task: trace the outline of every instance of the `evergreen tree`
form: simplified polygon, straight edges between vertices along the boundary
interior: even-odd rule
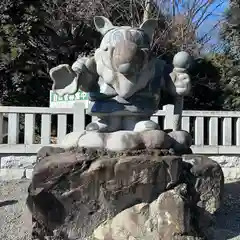
[[[135,25],[142,17],[143,13],[141,4],[130,7],[131,0],[120,0],[112,2],[107,0],[101,1],[74,0],[70,2],[66,0],[5,0],[0,2],[0,81],[1,87],[0,98],[0,102],[6,105],[43,106],[48,106],[49,100],[49,93],[52,83],[49,76],[49,69],[52,67],[62,63],[72,64],[79,55],[88,55],[93,53],[94,49],[99,46],[101,36],[95,29],[93,22],[94,15],[103,15],[113,20],[113,24],[126,24]],[[138,17],[134,18],[135,13]]]
[[[226,19],[222,29],[222,38],[224,45],[224,52],[226,56],[223,67],[222,83],[224,88],[225,94],[225,99],[224,108],[229,109],[240,110],[240,0],[231,0],[230,3],[229,8],[226,13]]]
[[[1,102],[11,105],[34,105],[44,103],[46,97],[49,93],[45,90],[48,86],[48,81],[42,81],[46,76],[45,70],[46,68],[46,62],[44,62],[43,52],[43,39],[46,35],[46,32],[44,28],[44,19],[45,15],[40,0],[27,1],[27,0],[6,0],[0,2],[0,81],[2,86]]]
[[[52,84],[49,75],[49,69],[52,67],[62,63],[72,64],[79,55],[91,55],[99,45],[101,38],[100,34],[96,31],[93,22],[94,15],[103,15],[109,18],[115,25],[125,25],[138,26],[142,23],[144,12],[144,0],[137,1],[127,0],[74,0],[70,1],[66,0],[1,0],[0,6],[0,102],[6,105],[41,106],[48,106],[49,100],[49,94]],[[194,31],[187,37],[188,31],[182,33],[186,42],[181,41],[178,33],[186,24],[182,17],[175,19],[175,25],[170,29],[167,23],[171,21],[172,15],[166,13],[162,14],[159,8],[152,4],[150,17],[155,18],[160,18],[162,22],[166,22],[165,29],[163,25],[157,29],[155,38],[153,42],[152,49],[155,55],[160,56],[168,62],[171,62],[174,54],[181,49],[189,50],[189,42],[195,42],[196,35]],[[218,73],[217,69],[213,70],[210,62],[196,62],[193,72],[193,90],[194,94],[190,98],[186,98],[186,107],[192,109],[196,108],[201,109],[216,109],[216,102],[213,98],[215,89],[218,94]],[[206,94],[207,88],[211,100],[199,93],[200,86]],[[207,74],[204,69],[208,68]]]

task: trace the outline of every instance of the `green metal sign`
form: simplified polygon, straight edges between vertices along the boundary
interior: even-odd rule
[[[77,92],[75,95],[66,95],[62,97],[61,97],[54,92],[52,91],[50,91],[50,102],[67,102],[83,100],[88,100],[88,94],[82,91]]]

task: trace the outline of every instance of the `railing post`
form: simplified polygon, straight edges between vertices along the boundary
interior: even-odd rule
[[[8,144],[16,144],[18,143],[19,131],[19,114],[17,113],[9,113],[8,116]]]
[[[174,113],[174,105],[168,104],[169,105],[164,105],[163,108],[164,112],[165,110],[164,125],[164,129],[173,129]]]
[[[27,144],[33,144],[33,143],[35,139],[35,114],[25,114],[25,119],[24,136],[24,143]]]
[[[46,145],[50,143],[51,143],[51,114],[42,114],[41,117],[41,144],[46,144]]]
[[[232,118],[230,117],[225,117],[223,121],[223,145],[227,146],[231,146],[232,144]]]
[[[194,130],[194,134],[195,142],[194,140],[195,145],[198,145],[203,146],[204,144],[204,117],[196,117],[195,122]]]
[[[209,137],[208,135],[209,139],[209,145],[213,146],[217,146],[218,144],[218,118],[216,117],[210,117],[209,124]]]
[[[58,115],[57,126],[57,143],[61,143],[65,137],[67,132],[67,115],[65,114],[60,114]]]
[[[3,142],[3,133],[4,121],[4,117],[2,112],[0,112],[0,144],[4,143]]]
[[[236,125],[236,145],[239,146],[240,146],[240,118],[237,118]]]
[[[76,102],[73,107],[74,111],[73,118],[73,131],[76,132],[81,132],[85,130],[85,105],[84,103]]]
[[[176,97],[175,102],[173,113],[173,129],[174,131],[181,130],[182,128],[182,115],[184,100],[184,98],[180,96],[181,97]]]

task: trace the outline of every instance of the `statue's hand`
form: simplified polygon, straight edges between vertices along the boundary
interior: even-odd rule
[[[174,68],[172,73],[170,75],[172,81],[172,85],[174,85],[170,87],[173,95],[177,96],[181,96],[181,97],[185,96],[189,94],[191,89],[191,80],[189,75],[187,72],[192,62],[192,58],[187,52],[181,51],[176,54],[173,59],[173,64]]]
[[[75,94],[77,90],[77,83],[76,79],[75,81],[73,80],[77,78],[77,75],[68,64],[62,64],[58,66],[51,69],[50,70],[50,76],[53,81],[53,85],[52,88],[59,96],[63,96],[67,94]]]
[[[53,86],[52,88],[58,95],[63,96],[67,94],[71,95],[76,93],[77,92],[79,88],[83,91],[88,92],[96,85],[97,81],[97,76],[96,70],[95,63],[93,58],[89,58],[83,57],[85,58],[80,58],[76,60],[71,68],[69,65],[65,64],[60,65],[51,69],[50,72],[50,76],[53,81]]]
[[[85,92],[89,92],[93,91],[97,88],[98,74],[96,68],[96,63],[94,57],[84,57],[77,59],[72,66],[73,71],[76,73],[77,73],[78,87],[80,89]]]
[[[172,75],[174,76],[171,76],[174,84],[175,88],[176,95],[181,96],[185,96],[189,94],[191,90],[191,81],[190,77],[187,73],[183,72],[180,72],[174,71]]]

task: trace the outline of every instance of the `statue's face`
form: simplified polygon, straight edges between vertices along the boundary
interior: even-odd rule
[[[133,28],[126,26],[122,26],[124,27],[115,27],[111,30],[110,30],[104,35],[102,40],[101,43],[100,48],[105,48],[109,46],[114,47],[115,47],[120,43],[125,41],[126,42],[130,42],[136,45],[136,47],[141,48],[149,48],[150,44],[150,39],[148,35],[141,29]]]
[[[104,36],[99,49],[103,49],[105,51],[110,51],[107,55],[109,58],[109,62],[114,71],[121,73],[127,76],[131,76],[139,72],[148,59],[148,55],[150,43],[150,39],[144,31],[140,29],[136,29],[129,27],[117,27],[107,32]]]
[[[133,76],[140,72],[144,65],[148,62],[150,45],[152,34],[154,30],[155,25],[153,20],[145,22],[138,28],[134,28],[127,26],[123,26],[119,27],[113,26],[111,22],[107,18],[101,17],[95,17],[95,25],[97,29],[103,36],[99,49],[98,48],[95,54],[95,57],[97,65],[99,64],[98,69],[97,67],[100,76],[103,64],[108,70],[122,74],[127,77]]]

